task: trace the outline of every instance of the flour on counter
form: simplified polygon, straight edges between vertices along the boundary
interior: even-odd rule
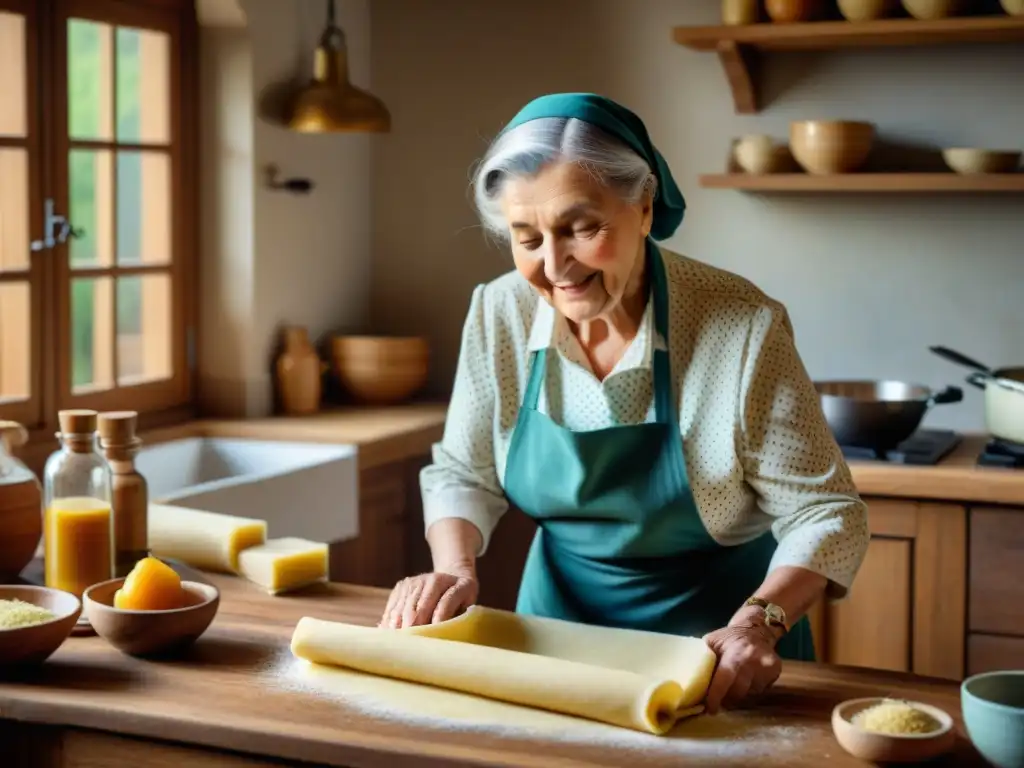
[[[818,729],[808,726],[783,725],[766,713],[727,713],[713,717],[699,716],[682,722],[669,734],[661,737],[550,712],[528,708],[453,691],[309,663],[286,651],[261,671],[265,681],[276,688],[336,702],[344,710],[379,721],[439,731],[472,733],[524,742],[560,742],[669,757],[766,755],[790,753],[811,742]]]

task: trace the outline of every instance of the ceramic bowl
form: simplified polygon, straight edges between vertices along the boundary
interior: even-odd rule
[[[849,173],[859,170],[867,160],[873,146],[875,135],[874,125],[868,122],[837,120],[807,120],[793,122],[790,126],[790,146],[793,156],[803,169],[812,175],[823,175]]]
[[[12,629],[0,629],[0,668],[33,664],[43,662],[58,649],[69,636],[82,611],[82,603],[75,595],[59,590],[38,586],[13,586],[0,586],[0,599],[16,599],[43,607],[55,614],[55,619],[42,624]]]
[[[945,163],[954,171],[961,174],[978,174],[1011,173],[1019,170],[1022,152],[1014,150],[988,150],[976,148],[946,148],[942,153]]]
[[[891,15],[898,0],[838,0],[838,7],[843,17],[849,21],[866,21],[884,18]]]
[[[843,701],[835,707],[832,714],[832,728],[838,742],[849,754],[864,760],[882,763],[905,763],[929,760],[949,751],[955,744],[956,735],[952,717],[941,709],[919,702],[907,702],[937,719],[942,726],[934,733],[901,735],[877,733],[865,730],[852,721],[857,713],[886,700],[883,696]]]
[[[114,593],[123,585],[124,577],[94,584],[85,591],[83,598],[85,612],[96,634],[125,654],[137,656],[164,655],[181,651],[201,636],[211,624],[219,607],[220,591],[212,585],[191,581],[181,581],[190,603],[179,609],[144,611],[113,608]]]
[[[429,370],[430,349],[427,340],[421,337],[401,337],[340,335],[331,338],[331,367],[341,386],[360,403],[380,405],[398,403],[409,398],[421,389],[426,382]]]
[[[932,20],[946,18],[958,15],[963,9],[963,0],[902,0],[903,8],[913,17],[920,20]]]
[[[788,147],[775,141],[772,137],[765,135],[751,135],[742,137],[735,143],[733,153],[736,163],[747,173],[754,175],[778,173],[786,169],[791,160]]]
[[[984,672],[965,679],[961,686],[961,701],[962,713],[967,734],[981,755],[997,768],[1024,768],[1024,670]]]
[[[1000,3],[1003,9],[1008,15],[1019,16],[1024,16],[1024,0],[1000,0]]]

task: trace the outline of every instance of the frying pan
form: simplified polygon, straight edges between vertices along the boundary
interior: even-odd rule
[[[944,346],[931,346],[930,351],[954,363],[974,369],[966,378],[967,382],[985,391],[985,418],[987,430],[994,438],[1024,446],[1024,367],[1009,367],[994,370],[980,362]]]
[[[822,381],[814,382],[826,420],[837,442],[844,446],[871,449],[881,455],[895,448],[916,431],[928,410],[934,405],[959,402],[963,397],[963,391],[957,387],[947,387],[939,392],[922,385],[898,381],[853,380],[849,381]]]

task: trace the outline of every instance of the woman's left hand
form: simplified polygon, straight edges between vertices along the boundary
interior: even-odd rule
[[[705,701],[705,711],[709,714],[715,714],[722,706],[733,707],[747,697],[764,693],[777,679],[781,671],[781,660],[775,650],[777,639],[774,633],[766,626],[755,623],[745,623],[722,628],[706,635],[703,639],[719,659]]]

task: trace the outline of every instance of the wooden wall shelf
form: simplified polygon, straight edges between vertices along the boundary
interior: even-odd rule
[[[862,22],[832,21],[781,24],[769,23],[735,26],[677,27],[672,31],[675,42],[692,50],[717,53],[727,76],[737,112],[743,114],[754,114],[760,110],[758,81],[762,53],[778,51],[815,51],[857,48],[1024,42],[1024,16],[995,15],[975,17],[957,17],[930,21],[902,18]]]
[[[825,193],[858,194],[866,193],[899,194],[917,193],[928,194],[983,193],[1024,194],[1024,172],[1020,173],[981,175],[963,175],[951,173],[861,173],[841,175],[816,176],[802,173],[757,175],[734,173],[699,176],[699,186],[711,189],[728,189],[756,193]]]

